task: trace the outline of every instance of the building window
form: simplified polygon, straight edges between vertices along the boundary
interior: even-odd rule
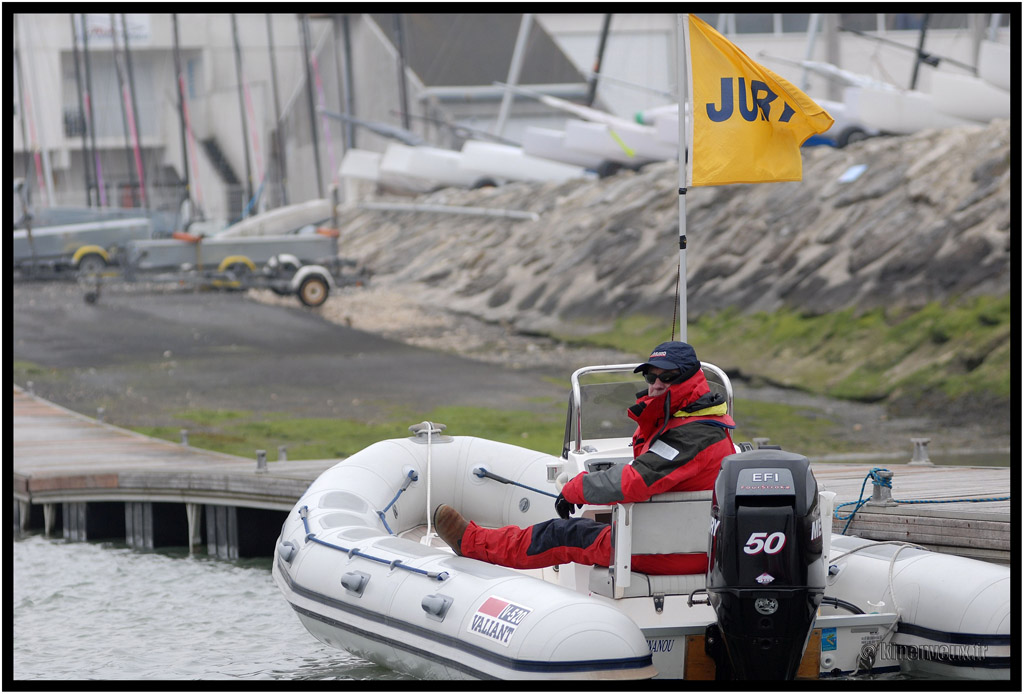
[[[848,29],[866,32],[873,32],[879,30],[879,15],[875,14],[861,13],[854,14],[839,14],[839,25],[841,29]]]
[[[197,95],[196,83],[197,79],[197,61],[193,59],[187,60],[186,71],[186,79],[188,98],[191,100],[195,99]]]
[[[772,14],[766,14],[762,13],[756,14],[739,13],[735,15],[735,24],[736,32],[741,34],[754,33],[773,33],[773,18]]]
[[[809,24],[809,14],[781,14],[782,24],[782,31],[788,33],[798,33],[807,31]]]
[[[696,13],[696,16],[709,25],[719,31],[724,33],[724,29],[719,24],[721,15],[717,13]]]
[[[82,113],[78,108],[69,109],[65,108],[63,113],[64,131],[65,138],[80,137],[86,133],[85,120]]]

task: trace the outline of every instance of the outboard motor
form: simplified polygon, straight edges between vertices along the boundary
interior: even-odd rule
[[[759,448],[725,457],[715,485],[712,503],[708,573],[705,590],[717,616],[718,639],[713,632],[717,625],[711,625],[706,644],[717,665],[720,679],[753,680],[794,680],[827,583],[817,485],[807,457],[776,449]]]

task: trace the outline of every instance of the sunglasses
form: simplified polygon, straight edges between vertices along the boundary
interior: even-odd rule
[[[649,384],[654,384],[657,379],[664,383],[670,383],[681,375],[679,370],[673,370],[656,375],[650,372],[644,372],[644,379]]]

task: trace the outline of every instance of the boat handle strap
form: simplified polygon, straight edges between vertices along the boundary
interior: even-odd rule
[[[381,510],[377,511],[379,518],[390,535],[396,534],[391,529],[386,520],[385,514],[397,501],[402,494],[409,486],[413,482],[418,480],[418,475],[415,470],[409,470],[406,477],[400,489],[389,503]]]

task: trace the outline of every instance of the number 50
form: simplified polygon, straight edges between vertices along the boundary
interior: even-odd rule
[[[757,554],[763,551],[768,554],[775,554],[781,551],[785,544],[786,538],[783,532],[778,531],[770,534],[763,532],[756,532],[751,534],[744,547],[744,552],[752,555]]]

